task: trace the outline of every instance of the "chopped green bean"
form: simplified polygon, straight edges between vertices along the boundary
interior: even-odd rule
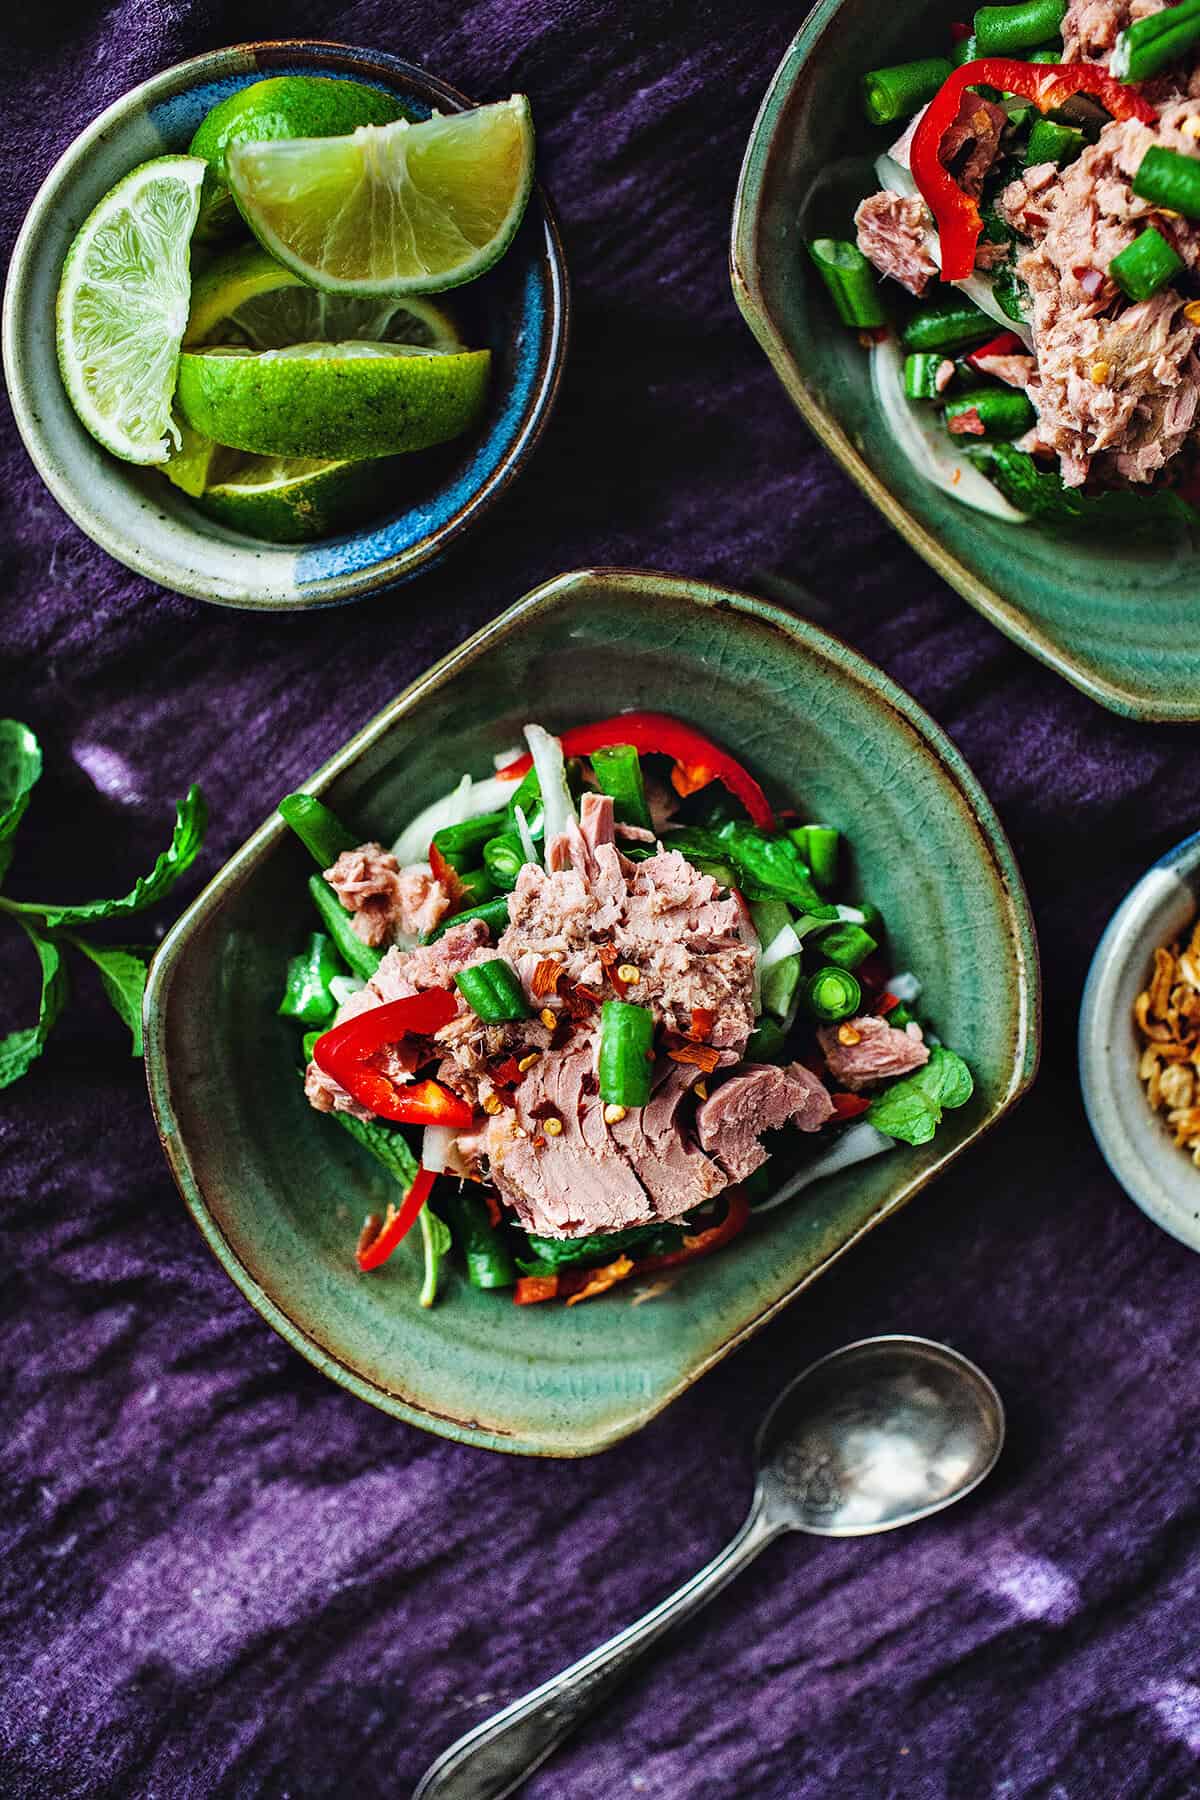
[[[808,246],[810,256],[830,293],[839,316],[844,324],[859,329],[873,329],[885,324],[887,316],[879,293],[878,278],[871,264],[853,242],[823,238],[814,240]]]
[[[460,873],[477,866],[481,854],[488,840],[507,827],[507,815],[502,812],[495,812],[442,828],[434,833],[432,841],[439,853],[451,867]]]
[[[1083,131],[1077,127],[1060,124],[1047,118],[1038,118],[1031,127],[1025,154],[1025,164],[1029,166],[1050,162],[1063,166],[1075,160],[1085,147],[1086,143]]]
[[[975,36],[970,34],[957,42],[952,50],[950,60],[954,68],[960,67],[967,63],[978,59],[978,51]]]
[[[1020,51],[1043,45],[1058,34],[1067,9],[1065,0],[1026,0],[1021,4],[982,6],[975,14],[973,32],[979,57],[1009,57]]]
[[[819,969],[806,981],[801,995],[806,1009],[816,1019],[825,1023],[833,1023],[856,1016],[861,1004],[862,992],[858,979],[847,970],[831,964]]]
[[[1016,439],[1036,423],[1036,413],[1026,394],[1018,389],[996,387],[976,389],[956,397],[946,404],[943,415],[948,425],[950,421],[973,417],[982,427],[982,431],[973,431],[962,435],[1007,440]]]
[[[278,805],[278,812],[322,869],[332,866],[343,852],[357,848],[362,840],[354,836],[325,804],[310,794],[298,792],[286,796]]]
[[[338,1007],[329,987],[330,982],[342,972],[343,965],[331,938],[323,932],[313,932],[304,951],[289,960],[284,995],[277,1013],[309,1025],[320,1025],[330,1021]]]
[[[494,1289],[513,1286],[517,1273],[512,1253],[500,1229],[492,1224],[486,1201],[468,1184],[457,1190],[444,1183],[446,1192],[439,1191],[439,1207],[464,1258],[469,1284],[479,1289]]]
[[[947,358],[939,352],[920,352],[907,354],[904,364],[904,388],[906,397],[912,400],[939,400],[948,383],[940,377]]]
[[[598,1068],[600,1097],[604,1103],[630,1107],[643,1107],[650,1099],[653,1068],[652,1052],[654,1019],[650,1009],[622,1001],[606,1001],[602,1008]]]
[[[507,892],[514,888],[521,869],[525,863],[525,852],[520,836],[517,832],[506,831],[488,840],[483,851],[484,866],[497,889]]]
[[[509,921],[507,896],[503,896],[444,917],[429,931],[422,935],[421,944],[427,944],[436,940],[453,927],[476,918],[482,919],[497,937],[503,932]]]
[[[1134,176],[1132,187],[1135,195],[1191,219],[1200,219],[1200,160],[1154,143],[1145,153]]]
[[[308,883],[309,893],[326,929],[342,957],[353,973],[368,981],[375,974],[382,959],[382,952],[364,943],[352,929],[352,916],[343,906],[321,875],[312,875]]]
[[[475,906],[497,897],[498,885],[492,879],[486,868],[481,867],[464,871],[458,874],[457,879],[462,892]]]
[[[871,70],[862,77],[862,94],[864,108],[869,124],[887,125],[912,116],[932,99],[953,71],[947,58],[933,57]]]
[[[1128,297],[1135,301],[1145,300],[1173,281],[1186,265],[1160,232],[1151,227],[1141,232],[1125,249],[1112,258],[1108,266],[1108,273]]]
[[[615,818],[627,824],[651,830],[652,823],[639,755],[634,746],[622,745],[595,750],[591,755],[592,770],[600,791],[613,797]]]
[[[851,971],[879,948],[876,939],[860,926],[852,923],[841,923],[820,934],[817,940],[817,951],[826,962]]]
[[[485,1024],[497,1024],[528,1018],[531,1012],[521,981],[509,963],[504,958],[496,958],[455,972],[454,982],[474,1012]]]
[[[1182,3],[1133,22],[1118,35],[1110,62],[1111,72],[1124,82],[1137,83],[1156,75],[1194,49],[1200,38],[1200,0],[1184,0]]]
[[[968,301],[956,298],[929,305],[914,313],[902,333],[901,340],[905,351],[950,351],[995,334],[995,323]]]
[[[796,953],[783,958],[764,972],[761,981],[761,998],[764,1011],[781,1019],[786,1017],[800,979],[800,954]],[[750,902],[750,912],[762,949],[767,949],[781,931],[793,923],[791,909],[784,900],[771,898]]]

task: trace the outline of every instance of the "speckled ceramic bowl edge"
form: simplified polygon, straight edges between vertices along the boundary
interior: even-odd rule
[[[418,701],[541,608],[566,604],[574,591],[591,583],[642,585],[688,597],[697,604],[744,613],[835,660],[898,714],[949,774],[980,841],[988,871],[1010,921],[1018,969],[1020,1009],[1010,1052],[1008,1086],[972,1134],[911,1178],[884,1208],[772,1305],[712,1348],[674,1387],[620,1427],[586,1442],[551,1448],[492,1433],[474,1422],[413,1407],[401,1396],[367,1380],[299,1324],[255,1282],[211,1215],[178,1134],[165,1051],[165,1015],[174,967],[193,931],[201,927],[212,908],[240,883],[287,828],[275,815],[268,819],[226,863],[172,928],[153,960],[145,996],[146,1078],[158,1133],[179,1191],[218,1261],[264,1319],[310,1362],[361,1398],[400,1419],[454,1439],[507,1453],[575,1457],[601,1452],[642,1428],[733,1350],[753,1336],[878,1225],[893,1216],[1012,1109],[1036,1079],[1041,1047],[1041,978],[1036,932],[1019,867],[992,805],[949,737],[903,689],[839,638],[752,596],[652,570],[595,568],[568,572],[540,585],[430,668],[369,722],[301,786],[319,794]]]
[[[518,432],[490,475],[426,539],[358,569],[295,582],[284,595],[264,595],[217,591],[214,582],[196,576],[182,560],[154,555],[143,543],[128,541],[65,473],[40,424],[37,396],[25,374],[22,340],[27,281],[32,251],[47,210],[59,205],[80,160],[134,113],[149,110],[179,92],[181,79],[193,85],[269,69],[273,61],[331,54],[362,62],[363,68],[408,75],[454,107],[471,107],[474,102],[444,81],[390,53],[364,51],[331,39],[253,41],[207,52],[168,67],[118,97],[65,148],[38,189],[15,241],[5,285],[0,330],[5,381],[17,426],[30,458],[55,500],[81,530],[117,561],[172,591],[240,610],[304,610],[348,603],[406,581],[438,561],[507,490],[526,466],[553,412],[569,343],[570,291],[564,251],[554,210],[540,182],[534,182],[530,202],[541,214],[547,313],[529,397]],[[230,548],[249,558],[267,548],[232,534]],[[288,546],[298,561],[314,547]]]
[[[1110,711],[1146,722],[1195,722],[1197,702],[1151,703],[1142,695],[1076,665],[1022,611],[971,572],[910,514],[867,462],[851,439],[815,398],[772,318],[761,283],[760,232],[766,172],[780,151],[781,114],[811,52],[839,10],[841,0],[820,0],[786,51],[760,106],[745,152],[735,197],[729,255],[731,285],[737,305],[792,401],[814,434],[888,521],[931,567],[1009,638]]]
[[[1092,1133],[1114,1177],[1144,1213],[1156,1224],[1193,1250],[1200,1250],[1200,1174],[1186,1153],[1176,1148],[1160,1116],[1152,1112],[1137,1072],[1139,1055],[1132,1005],[1150,975],[1154,949],[1168,943],[1191,924],[1200,903],[1200,833],[1195,833],[1166,854],[1141,877],[1115,911],[1100,940],[1090,966],[1080,1010],[1078,1045],[1081,1090]]]

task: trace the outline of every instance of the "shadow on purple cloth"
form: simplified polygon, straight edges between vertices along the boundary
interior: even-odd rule
[[[736,1526],[749,1496],[749,1430],[786,1376],[842,1340],[900,1328],[954,1341],[992,1373],[1011,1407],[1012,1447],[989,1486],[960,1509],[895,1538],[779,1545],[527,1787],[531,1800],[1163,1800],[1200,1792],[1198,1261],[1152,1228],[1114,1187],[1086,1131],[1073,1068],[1076,1006],[1090,951],[1110,910],[1142,867],[1194,826],[1200,757],[1195,731],[1137,727],[1108,716],[1012,648],[904,548],[807,436],[736,314],[726,282],[726,235],[737,170],[755,108],[799,15],[755,0],[352,5],[117,0],[113,5],[14,8],[5,27],[3,249],[54,156],[105,103],[170,61],[241,37],[311,34],[382,44],[485,99],[528,90],[572,263],[577,307],[573,356],[556,421],[525,481],[466,548],[419,584],[347,611],[273,619],[213,610],[151,589],[89,546],[39,485],[8,423],[0,488],[0,710],[29,719],[49,757],[9,883],[14,892],[104,890],[161,847],[175,797],[200,779],[214,820],[190,893],[296,783],[425,665],[540,579],[587,562],[653,564],[796,600],[880,661],[949,728],[994,798],[1025,866],[1043,937],[1048,997],[1044,1072],[1036,1093],[994,1138],[639,1437],[585,1464],[522,1463],[444,1443],[386,1419],[323,1380],[259,1321],[207,1253],[170,1183],[123,1031],[86,984],[32,1076],[0,1098],[0,1792],[9,1799],[401,1796],[456,1734],[616,1629],[706,1559]],[[0,935],[5,1025],[28,1016],[35,999],[26,948]]]

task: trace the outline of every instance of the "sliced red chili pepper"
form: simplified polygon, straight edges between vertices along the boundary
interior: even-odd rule
[[[877,1002],[873,1010],[876,1016],[885,1016],[901,1004],[898,996],[886,991]]]
[[[524,1078],[518,1062],[514,1056],[509,1056],[495,1070],[490,1072],[492,1083],[498,1087],[511,1087],[519,1084]]]
[[[910,169],[918,189],[932,212],[939,233],[942,281],[954,283],[971,275],[983,222],[978,200],[963,189],[952,172],[941,162],[942,138],[956,120],[963,95],[974,86],[987,85],[1029,100],[1043,112],[1051,111],[1079,92],[1096,98],[1116,120],[1138,119],[1150,124],[1156,121],[1158,113],[1141,95],[1095,64],[1035,64],[1007,58],[984,58],[964,64],[952,72],[920,119],[910,145]]]
[[[399,1123],[440,1124],[459,1130],[472,1123],[472,1107],[433,1079],[400,1086],[366,1061],[370,1056],[410,1035],[431,1035],[457,1015],[457,1000],[444,989],[432,989],[363,1012],[324,1033],[313,1046],[313,1056],[318,1066],[370,1111]]]
[[[711,1037],[716,1021],[716,1012],[712,1009],[701,1007],[692,1008],[689,1036],[694,1040],[706,1043]]]
[[[686,1236],[679,1250],[636,1261],[634,1273],[638,1275],[679,1265],[711,1253],[723,1247],[741,1233],[749,1219],[749,1202],[741,1187],[728,1190],[726,1215],[720,1223],[701,1232]]]
[[[546,1276],[522,1276],[517,1279],[514,1290],[514,1302],[518,1305],[536,1304],[556,1297],[559,1290],[559,1275]]]
[[[952,43],[956,44],[963,41],[971,35],[971,25],[964,21],[952,21],[949,27],[950,38]]]
[[[433,876],[445,887],[451,901],[450,914],[462,910],[466,899],[465,891],[456,871],[440,851],[435,841],[431,841],[428,852],[428,858]]]
[[[831,1094],[835,1117],[839,1120],[846,1120],[859,1116],[868,1110],[871,1102],[867,1096],[845,1092]]]
[[[593,751],[627,743],[642,753],[668,755],[675,764],[671,779],[678,792],[686,795],[717,780],[744,805],[754,823],[767,830],[775,829],[775,817],[759,783],[736,759],[701,732],[672,716],[648,711],[632,711],[562,732],[560,741],[565,756],[588,755]],[[532,767],[532,757],[527,753],[497,771],[500,779],[518,779]]]
[[[387,1218],[375,1236],[365,1243],[361,1236],[355,1253],[359,1268],[365,1272],[373,1270],[385,1263],[415,1223],[428,1197],[436,1177],[434,1172],[421,1167],[399,1210],[389,1205]]]
[[[994,338],[966,353],[964,360],[971,366],[984,373],[979,367],[979,359],[1003,355],[1028,354],[1028,347],[1016,333],[1009,331],[1003,331]]]

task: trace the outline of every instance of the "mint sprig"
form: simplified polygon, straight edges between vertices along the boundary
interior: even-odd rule
[[[198,787],[193,786],[178,808],[171,844],[157,859],[152,870],[121,897],[78,903],[16,901],[0,895],[0,913],[7,913],[22,928],[35,950],[41,967],[42,987],[37,1024],[13,1031],[0,1040],[0,1089],[21,1078],[39,1055],[69,996],[65,950],[69,946],[95,967],[108,1000],[130,1031],[132,1053],[139,1057],[143,1051],[142,1004],[151,949],[97,944],[80,935],[80,928],[145,911],[166,895],[199,854],[207,821],[206,805]],[[12,857],[16,833],[42,769],[42,753],[34,732],[17,720],[0,720],[0,882],[6,876]]]

